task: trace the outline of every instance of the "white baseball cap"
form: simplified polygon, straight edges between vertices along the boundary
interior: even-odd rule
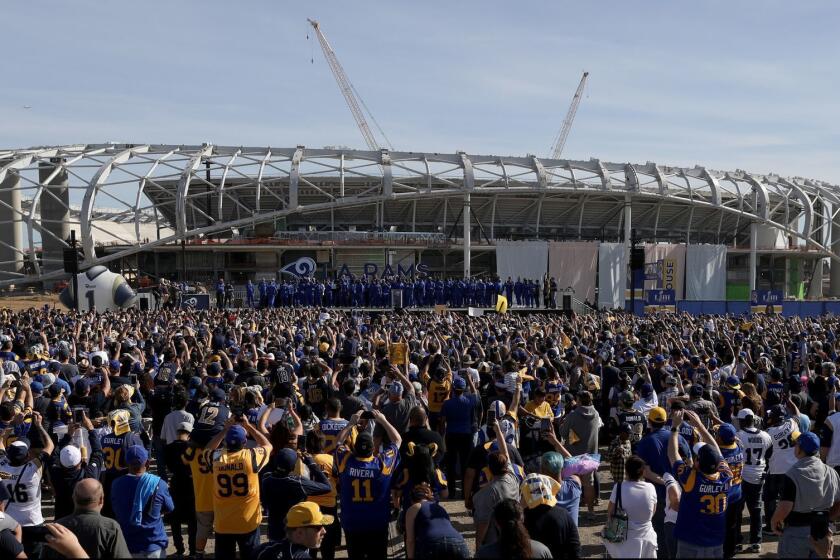
[[[744,408],[739,411],[737,415],[737,419],[742,420],[749,417],[753,417],[755,416],[754,412],[750,409],[748,408]]]
[[[81,461],[81,452],[79,448],[73,445],[68,445],[60,451],[60,464],[66,468],[72,468],[78,465]]]

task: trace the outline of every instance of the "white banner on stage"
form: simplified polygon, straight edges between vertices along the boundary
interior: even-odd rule
[[[688,245],[686,253],[686,300],[701,300],[720,301],[726,299],[726,259],[727,251],[725,245]]]
[[[518,278],[524,280],[539,280],[541,283],[547,271],[548,259],[548,241],[513,241],[499,240],[496,244],[496,251],[497,273],[503,284],[509,277],[515,282]]]
[[[550,242],[548,251],[549,259],[549,275],[557,280],[557,286],[560,291],[570,287],[574,290],[575,297],[582,301],[594,302],[597,277],[598,255],[598,242],[586,241],[578,242]]]
[[[674,290],[676,299],[682,301],[685,271],[685,257],[686,249],[684,244],[658,243],[654,244],[645,244],[645,263],[661,263],[659,270],[661,277],[656,280],[647,280],[644,285],[646,289],[661,289]]]
[[[627,273],[627,263],[624,243],[600,243],[598,253],[598,308],[623,308],[625,304],[625,292]]]

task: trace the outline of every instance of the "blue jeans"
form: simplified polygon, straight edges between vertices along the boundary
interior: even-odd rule
[[[711,558],[718,559],[723,557],[723,544],[712,547],[708,547],[698,546],[678,539],[677,544],[677,553],[676,557],[681,559],[688,558]]]
[[[447,537],[443,537],[431,540],[425,539],[418,539],[415,548],[415,558],[419,560],[436,560],[442,558],[456,558],[463,559],[471,557],[468,546],[462,537],[457,538]]]

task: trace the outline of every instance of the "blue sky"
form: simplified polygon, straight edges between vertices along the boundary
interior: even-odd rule
[[[494,1],[338,2],[147,0],[143,2],[39,0],[4,4],[2,83],[0,90],[0,147],[103,141],[291,146],[365,146],[313,36],[307,42],[307,17],[318,19],[354,84],[398,150],[547,155],[583,70],[591,72],[588,86],[563,156],[567,158],[681,165],[798,175],[840,183],[837,155],[840,151],[840,42],[836,34],[840,2],[721,1],[509,2]]]

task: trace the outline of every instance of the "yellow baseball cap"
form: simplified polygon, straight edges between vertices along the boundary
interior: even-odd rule
[[[562,486],[555,480],[547,476],[535,473],[527,475],[520,487],[520,491],[523,504],[528,509],[534,508],[540,505],[547,505],[553,507],[557,502],[556,496]]]
[[[286,526],[290,528],[298,528],[316,526],[325,526],[333,524],[334,520],[334,516],[322,514],[319,507],[316,503],[309,501],[303,501],[293,506],[288,512],[286,516]]]
[[[652,422],[659,423],[665,423],[667,420],[667,413],[664,408],[660,407],[654,407],[649,411],[648,416],[648,420]]]

